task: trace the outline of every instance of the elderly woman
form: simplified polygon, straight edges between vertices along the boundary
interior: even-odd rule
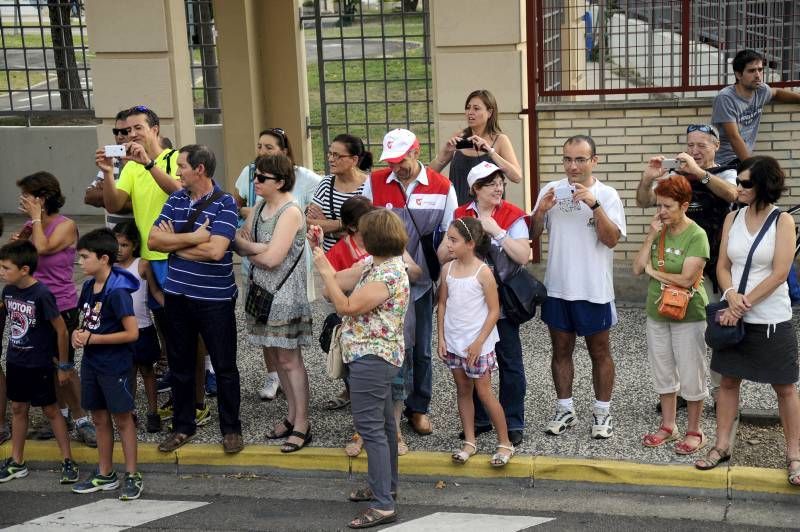
[[[716,443],[704,458],[695,462],[697,469],[711,469],[730,458],[731,429],[738,411],[740,383],[743,379],[772,385],[777,395],[779,412],[785,438],[789,484],[800,487],[800,403],[795,385],[798,379],[798,350],[786,280],[794,255],[795,233],[794,221],[788,213],[781,213],[774,222],[770,217],[785,189],[785,175],[777,161],[768,156],[757,156],[743,161],[738,168],[738,201],[747,205],[738,211],[728,215],[724,224],[717,271],[724,298],[730,305],[718,319],[721,325],[733,325],[743,319],[745,335],[741,342],[729,348],[713,351],[711,368],[722,375],[716,413],[717,422]],[[738,292],[746,261],[756,237],[764,226],[768,228],[755,249],[744,292]]]
[[[371,501],[371,505],[348,524],[353,528],[364,528],[394,521],[397,517],[393,495],[397,493],[398,472],[397,433],[392,395],[392,383],[402,367],[405,354],[403,328],[403,321],[409,304],[410,288],[403,256],[408,237],[403,223],[397,215],[385,208],[363,215],[359,223],[359,231],[366,250],[373,258],[354,286],[346,286],[337,279],[335,271],[319,246],[314,250],[315,264],[338,314],[343,315],[341,345],[344,361],[348,365],[353,419],[356,429],[363,438],[368,457],[368,487],[355,490],[348,497],[353,501]],[[344,292],[351,290],[349,297]]]
[[[58,213],[65,202],[58,179],[48,172],[40,171],[20,179],[17,184],[20,190],[19,209],[30,218],[19,232],[13,234],[10,240],[27,239],[34,244],[39,255],[38,267],[34,277],[48,287],[55,297],[58,308],[64,320],[70,335],[78,326],[77,292],[73,280],[73,272],[78,234],[76,222]],[[57,394],[62,412],[68,406],[81,440],[89,446],[96,446],[95,428],[82,408],[80,398],[80,379],[74,371],[67,384],[57,387]],[[48,439],[54,436],[48,426],[38,433],[38,439]],[[74,363],[75,349],[69,345],[69,363]]]
[[[510,140],[501,130],[498,120],[499,111],[496,100],[491,92],[482,89],[473,91],[467,96],[464,109],[468,127],[455,133],[442,147],[436,157],[428,166],[440,173],[449,163],[450,167],[449,176],[455,189],[459,206],[470,200],[470,186],[466,180],[471,169],[481,162],[490,162],[498,166],[511,181],[518,183],[522,181],[522,172]]]
[[[506,176],[500,168],[492,163],[483,161],[471,169],[467,177],[470,195],[475,199],[456,208],[453,218],[474,217],[479,219],[485,232],[492,236],[488,259],[501,281],[508,278],[527,263],[530,255],[529,234],[524,212],[518,207],[503,199]],[[495,348],[500,378],[499,399],[505,413],[509,437],[514,446],[519,445],[523,439],[525,422],[524,417],[524,403],[526,391],[526,381],[522,353],[519,325],[506,319],[501,310],[501,316],[496,325],[500,338]],[[475,406],[475,436],[492,430],[488,415],[475,393],[472,400]]]
[[[299,262],[304,251],[306,230],[304,214],[295,201],[291,192],[295,181],[293,164],[287,156],[279,154],[257,158],[255,175],[255,193],[263,199],[251,211],[245,226],[237,236],[235,243],[240,254],[249,257],[251,262],[250,291],[257,285],[272,293],[274,297],[266,322],[248,317],[248,338],[250,342],[263,348],[265,358],[277,370],[281,387],[287,396],[288,408],[287,416],[266,434],[267,439],[287,438],[280,450],[285,453],[297,451],[311,441],[312,437],[308,414],[308,378],[300,347],[310,345],[312,336],[311,308],[306,297],[306,270]]]
[[[646,305],[648,355],[656,391],[660,396],[662,418],[658,431],[643,436],[643,446],[658,447],[679,438],[676,423],[676,404],[678,391],[688,401],[688,426],[684,438],[675,445],[675,453],[685,455],[691,454],[706,446],[706,438],[701,429],[701,418],[703,401],[707,395],[705,357],[705,307],[709,301],[702,286],[704,266],[709,257],[709,243],[705,231],[686,215],[692,193],[689,182],[682,175],[672,175],[659,180],[654,191],[656,196],[656,212],[647,235],[633,263],[633,272],[637,275],[645,273],[650,277]],[[685,316],[679,320],[663,316],[658,311],[663,285],[674,285],[690,290],[691,294]],[[647,169],[656,172],[660,171],[660,161],[654,158]]]

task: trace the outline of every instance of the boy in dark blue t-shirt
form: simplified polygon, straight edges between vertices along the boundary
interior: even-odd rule
[[[75,483],[78,479],[78,467],[72,460],[69,437],[65,420],[61,414],[56,401],[54,362],[58,362],[58,380],[60,385],[68,382],[73,365],[68,362],[68,335],[65,323],[58,310],[55,298],[47,287],[33,278],[38,262],[38,251],[28,240],[12,242],[0,248],[0,276],[7,283],[2,292],[3,309],[11,325],[7,353],[6,392],[12,408],[12,456],[0,464],[0,483],[29,475],[23,456],[30,406],[40,406],[49,421],[63,457],[61,484]]]
[[[83,349],[81,369],[81,402],[83,408],[91,411],[97,432],[98,466],[91,476],[72,487],[74,493],[87,493],[118,488],[120,484],[116,473],[113,469],[113,448],[114,444],[112,419],[119,432],[125,460],[126,474],[120,500],[139,499],[143,486],[141,474],[137,472],[137,439],[135,423],[132,414],[135,408],[132,386],[136,383],[131,378],[134,344],[138,337],[138,326],[134,312],[131,295],[138,288],[139,282],[132,274],[113,265],[118,253],[117,240],[110,230],[104,228],[92,231],[80,238],[77,245],[80,267],[90,278],[84,282],[79,299],[80,325],[72,334],[72,346]]]

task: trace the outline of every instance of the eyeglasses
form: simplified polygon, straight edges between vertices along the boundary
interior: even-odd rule
[[[593,159],[580,157],[576,158],[564,157],[562,159],[564,165],[568,165],[574,163],[581,166],[586,164]]]
[[[716,129],[712,126],[704,124],[692,124],[687,127],[687,134],[693,132],[698,131],[709,134],[713,136],[719,140],[719,135]]]
[[[503,180],[499,180],[501,181],[493,181],[485,184],[480,188],[488,188],[501,189],[505,187],[507,183]]]
[[[269,180],[276,181],[280,181],[284,179],[283,177],[277,176],[270,176],[265,174],[255,173],[254,176],[254,180],[257,180],[258,182],[263,184],[265,181]]]
[[[354,155],[346,154],[342,154],[334,152],[328,152],[326,153],[328,159],[332,159],[334,162],[346,157],[357,157]]]
[[[751,180],[753,179],[744,180],[740,180],[737,176],[736,180],[736,184],[744,189],[749,189],[753,188],[756,184]]]
[[[114,136],[126,136],[130,134],[132,128],[130,127],[126,127],[128,128],[122,128],[118,129],[116,128],[112,128],[112,132]]]

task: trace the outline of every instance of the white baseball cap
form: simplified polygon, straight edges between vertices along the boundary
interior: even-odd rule
[[[487,161],[484,161],[473,167],[470,171],[467,177],[468,186],[472,187],[477,180],[487,177],[497,172],[503,172],[500,168],[494,164]]]
[[[408,130],[399,128],[391,131],[384,136],[383,143],[383,149],[380,157],[380,161],[385,161],[391,163],[397,163],[401,161],[409,151],[420,146],[415,134]]]

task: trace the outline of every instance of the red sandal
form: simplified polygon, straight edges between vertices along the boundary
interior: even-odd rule
[[[664,426],[660,426],[658,431],[654,433],[644,435],[642,443],[647,447],[659,447],[668,442],[678,439],[678,435],[676,429]],[[664,437],[658,436],[658,432],[664,432],[668,436]]]
[[[684,440],[675,445],[675,453],[681,455],[690,455],[704,448],[707,444],[707,439],[704,433],[692,431],[686,431],[686,437],[693,436],[701,439],[695,446],[690,445]]]

